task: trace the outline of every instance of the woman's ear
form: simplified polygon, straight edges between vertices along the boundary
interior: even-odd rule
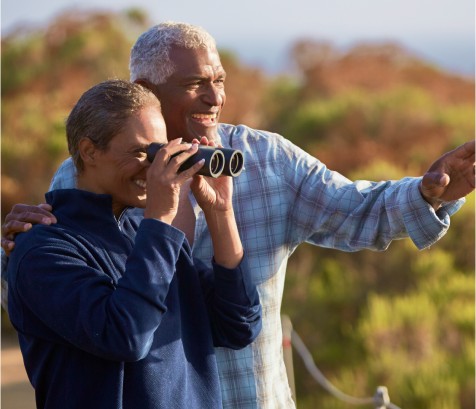
[[[96,159],[98,150],[95,144],[89,138],[85,137],[80,140],[79,145],[79,150],[80,156],[85,166],[94,166]]]

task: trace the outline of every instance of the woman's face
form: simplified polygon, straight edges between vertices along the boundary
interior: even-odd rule
[[[147,170],[150,165],[145,152],[148,145],[153,142],[167,143],[166,126],[162,115],[158,107],[148,107],[131,116],[122,132],[112,138],[106,150],[94,150],[94,164],[88,167],[82,180],[81,187],[96,193],[112,195],[113,213],[117,216],[128,206],[145,208],[147,194],[146,177]]]

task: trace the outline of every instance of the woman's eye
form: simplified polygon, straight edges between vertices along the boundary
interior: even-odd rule
[[[147,153],[144,151],[142,150],[137,152],[136,151],[135,155],[138,159],[143,160],[145,160],[147,157]]]

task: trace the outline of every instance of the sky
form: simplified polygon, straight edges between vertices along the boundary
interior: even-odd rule
[[[168,0],[105,0],[101,2],[89,0],[48,0],[44,2],[36,0],[1,0],[1,30],[3,36],[16,27],[31,25],[39,27],[44,26],[58,14],[68,9],[121,11],[134,7],[140,8],[147,12],[153,24],[166,20],[184,21],[203,26],[216,38],[219,47],[234,51],[244,63],[262,68],[273,74],[290,69],[288,54],[291,46],[296,40],[304,38],[331,42],[336,48],[344,50],[359,42],[396,42],[413,53],[454,73],[474,76],[475,64],[475,0],[286,0],[221,0]]]

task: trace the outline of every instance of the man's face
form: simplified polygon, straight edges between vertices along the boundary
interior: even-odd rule
[[[224,85],[226,74],[221,64],[217,50],[199,49],[188,49],[173,47],[170,53],[170,58],[176,68],[174,73],[162,84],[157,85],[154,90],[162,105],[162,112],[166,122],[168,139],[170,140],[182,137],[184,141],[191,142],[194,138],[199,139],[204,136],[211,140],[216,139],[219,116],[226,100]]]
[[[131,117],[122,132],[113,137],[105,151],[96,151],[97,159],[96,166],[90,174],[88,183],[93,184],[87,186],[89,190],[99,193],[112,195],[114,214],[119,214],[127,206],[145,208],[147,194],[146,175],[150,164],[147,160],[146,151],[147,146],[153,142],[167,143],[165,122],[158,107],[150,107],[144,109]]]

